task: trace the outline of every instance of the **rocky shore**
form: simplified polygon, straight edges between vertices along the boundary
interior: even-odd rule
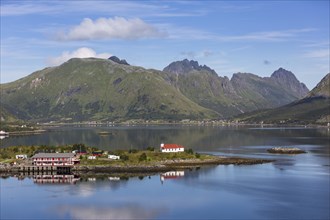
[[[298,148],[291,148],[279,147],[275,147],[267,150],[269,153],[282,154],[298,154],[305,153],[307,152]]]
[[[258,159],[243,158],[233,157],[214,157],[216,158],[202,160],[198,159],[188,159],[184,160],[180,159],[168,160],[160,162],[149,164],[134,165],[130,164],[124,165],[78,165],[73,167],[71,172],[78,173],[140,173],[146,173],[165,172],[169,171],[187,169],[191,169],[207,165],[249,165],[260,164],[272,162],[274,160]],[[18,165],[0,164],[0,173],[18,173],[22,165]]]
[[[76,166],[72,171],[84,172],[107,173],[111,172],[118,173],[144,173],[163,172],[179,170],[188,169],[192,169],[203,166],[210,165],[248,165],[261,164],[266,163],[273,162],[273,160],[258,159],[236,158],[230,158],[220,157],[215,159],[201,160],[196,159],[188,160],[169,160],[159,164],[149,165],[146,166],[142,165],[115,166]]]

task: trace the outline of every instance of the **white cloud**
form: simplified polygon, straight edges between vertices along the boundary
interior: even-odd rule
[[[180,27],[169,24],[163,24],[158,26],[160,26],[164,29],[168,30],[170,39],[201,40],[213,40],[221,42],[281,42],[285,41],[296,40],[301,34],[316,31],[316,29],[310,28],[297,29],[293,29],[273,31],[264,31],[260,32],[244,33],[236,35],[225,35],[214,33],[208,31],[186,27]]]
[[[90,13],[95,13],[102,14],[100,13],[113,14],[119,14],[123,16],[148,17],[192,17],[206,15],[208,11],[200,8],[193,10],[189,7],[186,11],[182,11],[182,9],[170,6],[165,1],[164,3],[148,1],[144,2],[140,1],[109,1],[105,0],[91,1],[85,0],[87,1],[52,1],[52,4],[47,3],[47,1],[8,1],[0,6],[1,11],[0,16],[13,16],[32,15],[36,14],[38,15],[43,14],[47,15],[52,14],[77,13],[82,14],[86,14],[86,10]],[[192,1],[186,4],[193,5]]]
[[[326,49],[321,49],[310,51],[306,53],[305,52],[305,57],[312,58],[324,58],[329,59],[330,53],[329,49],[328,48]]]
[[[298,34],[303,33],[315,31],[315,29],[307,28],[303,29],[295,29],[276,31],[272,31],[258,32],[240,35],[234,36],[222,36],[218,37],[219,40],[226,41],[286,41],[290,39],[294,39]]]
[[[181,52],[181,55],[185,56],[185,58],[194,59],[204,58],[209,57],[213,55],[214,55],[213,51],[209,50],[204,50],[202,51],[195,52],[193,51],[185,51]]]
[[[48,7],[44,5],[27,3],[23,4],[7,4],[1,5],[1,16],[12,16],[23,15],[32,14],[45,13],[49,13],[52,11],[51,7]]]
[[[93,49],[85,47],[83,47],[71,52],[67,51],[64,51],[61,55],[57,57],[49,58],[47,63],[52,66],[60,65],[61,64],[72,58],[87,58],[92,57],[99,58],[103,58],[105,59],[111,56],[111,54],[107,53],[103,53],[97,54]]]
[[[152,25],[146,23],[139,18],[128,19],[121,17],[115,17],[113,18],[100,18],[94,21],[89,18],[85,18],[79,25],[72,28],[66,33],[60,33],[58,37],[59,40],[69,41],[72,40],[82,40],[105,39],[135,39],[146,38],[161,37],[165,36],[165,34]]]

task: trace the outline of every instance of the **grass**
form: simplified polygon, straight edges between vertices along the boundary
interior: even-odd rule
[[[283,122],[288,123],[316,123],[319,118],[325,117],[329,117],[330,99],[322,97],[312,97],[310,98],[306,98],[289,104],[278,108],[261,111],[244,114],[237,116],[235,119],[250,122],[258,122],[262,121],[265,123],[279,123]],[[326,121],[322,123],[326,123]]]
[[[120,157],[122,158],[126,156],[129,158],[126,160],[121,159],[119,160],[112,160],[105,157],[98,157],[94,160],[90,160],[85,157],[81,158],[80,164],[81,166],[106,165],[116,165],[120,166],[131,165],[153,165],[161,162],[177,160],[183,160],[196,159],[203,160],[213,158],[209,155],[201,155],[197,153],[193,153],[193,154],[185,152],[171,153],[164,153],[157,151],[140,150],[134,153],[130,153],[127,151],[114,152],[116,153],[114,154],[122,156]]]
[[[143,69],[139,67],[116,65],[110,61],[101,59],[73,59],[58,67],[47,69],[36,72],[29,76],[17,81],[3,85],[1,89],[2,93],[1,101],[4,106],[12,106],[13,114],[19,112],[16,116],[25,120],[31,120],[60,121],[66,119],[73,121],[104,120],[127,119],[165,119],[169,118],[178,119],[188,118],[193,119],[216,118],[216,114],[211,110],[203,108],[186,97],[163,79],[161,71]],[[10,111],[6,108],[9,113],[5,115],[8,119]]]
[[[0,162],[3,163],[19,162],[23,160],[14,159],[17,154],[26,154],[30,158],[37,152],[43,151],[44,152],[52,152],[69,153],[75,150],[80,150],[78,149],[86,150],[87,154],[80,156],[80,165],[83,166],[106,165],[116,165],[120,166],[131,165],[154,165],[160,162],[170,161],[177,160],[185,160],[194,159],[203,160],[212,158],[214,156],[208,155],[202,155],[194,152],[190,149],[184,152],[172,153],[163,153],[150,147],[146,150],[116,150],[109,152],[103,152],[104,154],[100,156],[93,160],[88,159],[88,156],[92,154],[92,152],[99,151],[99,149],[92,147],[85,146],[84,144],[73,144],[75,145],[53,146],[13,146],[5,148],[0,148]],[[108,154],[119,155],[121,159],[117,160],[108,159]]]

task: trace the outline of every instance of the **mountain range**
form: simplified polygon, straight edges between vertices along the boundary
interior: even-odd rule
[[[278,69],[269,77],[260,77],[251,73],[235,73],[231,79],[219,76],[214,70],[205,65],[199,65],[198,61],[188,60],[176,61],[165,67],[162,71],[129,65],[126,61],[113,56],[108,59],[86,58],[73,58],[59,66],[47,68],[33,73],[26,77],[10,83],[1,84],[1,120],[5,121],[13,117],[23,120],[47,122],[45,121],[62,121],[66,122],[95,120],[102,121],[109,121],[133,119],[142,119],[146,120],[155,119],[173,120],[190,119],[223,119],[235,116],[239,114],[267,108],[275,108],[303,98],[310,94],[308,89],[303,83],[299,82],[293,73],[282,68]]]
[[[286,105],[282,106],[272,109],[264,110],[242,114],[236,117],[236,120],[248,122],[254,122],[261,123],[259,122],[270,123],[283,123],[288,124],[297,123],[301,124],[303,123],[307,124],[312,123],[327,124],[330,120],[330,73],[328,73],[304,98],[297,100]]]
[[[230,80],[226,77],[221,77],[213,70],[205,65],[201,66],[195,61],[190,61],[186,60],[174,62],[164,68],[163,72],[167,73],[167,80],[181,92],[191,100],[206,108],[216,111],[220,116],[225,118],[258,109],[271,108],[280,106],[289,103],[294,100],[304,97],[309,91],[306,86],[298,81],[293,73],[282,68],[276,71],[269,77],[262,77],[249,73],[236,73]]]

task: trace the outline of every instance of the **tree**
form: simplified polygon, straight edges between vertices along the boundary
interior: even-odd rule
[[[129,156],[128,156],[124,154],[122,155],[120,155],[120,159],[124,161],[125,161],[129,160]]]
[[[147,147],[147,150],[150,151],[154,151],[156,149],[153,147]]]
[[[146,161],[147,160],[147,156],[146,153],[142,153],[139,158],[139,161]]]
[[[131,149],[130,148],[129,153],[137,153],[139,151],[136,149]]]

